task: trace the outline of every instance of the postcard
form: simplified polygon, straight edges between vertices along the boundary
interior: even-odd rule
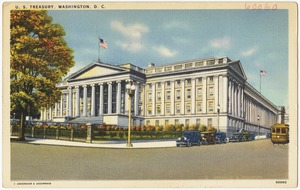
[[[120,2],[3,2],[3,13],[2,111],[3,141],[3,188],[88,188],[95,187],[130,188],[134,187],[169,188],[209,187],[218,188],[280,188],[297,187],[298,182],[297,95],[298,86],[297,37],[298,27],[297,4],[291,2]]]

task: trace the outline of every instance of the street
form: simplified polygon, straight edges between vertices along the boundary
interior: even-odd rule
[[[120,149],[71,147],[40,145],[34,145],[25,143],[11,142],[11,176],[12,180],[104,180],[161,179],[288,179],[288,145],[273,145],[269,139],[255,141],[201,146],[185,147],[142,149]]]

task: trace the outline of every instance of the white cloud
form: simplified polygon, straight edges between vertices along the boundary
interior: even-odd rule
[[[116,31],[120,33],[124,38],[123,40],[118,42],[117,45],[118,45],[125,50],[133,52],[137,52],[143,49],[142,39],[143,35],[149,31],[148,27],[142,24],[138,23],[131,25],[125,25],[122,23],[118,21],[112,21],[111,24],[111,28]]]
[[[230,48],[231,46],[231,39],[228,37],[222,37],[224,38],[219,38],[211,40],[210,43],[211,46],[217,48]]]
[[[245,50],[241,52],[242,56],[248,57],[253,55],[257,52],[257,48],[256,47],[252,47],[252,48]]]
[[[164,25],[166,29],[187,29],[189,28],[187,24],[186,23],[182,23],[177,21],[171,21],[173,22],[168,22],[168,23]]]
[[[175,51],[171,50],[168,48],[164,46],[161,46],[157,48],[157,50],[160,54],[161,55],[164,57],[172,57],[176,55],[178,53]]]

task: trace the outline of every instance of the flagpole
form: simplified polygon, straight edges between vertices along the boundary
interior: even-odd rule
[[[99,41],[98,48],[98,62],[100,62],[100,43]],[[100,41],[100,37],[99,35],[99,39]]]
[[[261,92],[261,70],[260,72],[260,94]]]

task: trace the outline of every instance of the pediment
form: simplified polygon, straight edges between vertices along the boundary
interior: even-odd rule
[[[116,75],[121,72],[126,71],[126,69],[118,67],[119,66],[110,65],[102,63],[93,63],[76,72],[72,74],[68,77],[66,79],[67,81],[75,79],[82,79],[95,77],[99,77],[107,75],[111,75],[116,74]]]
[[[94,77],[101,75],[105,75],[118,73],[119,71],[103,67],[99,66],[95,66],[95,67],[87,71],[82,73],[78,76],[75,78],[73,79],[80,79]]]
[[[245,74],[244,69],[243,69],[241,64],[240,61],[235,62],[231,63],[230,62],[230,67],[238,74],[241,76],[246,79],[247,78]]]

